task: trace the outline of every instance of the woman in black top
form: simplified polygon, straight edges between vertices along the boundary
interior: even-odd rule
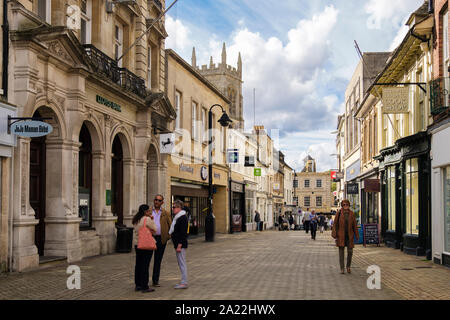
[[[188,287],[187,273],[186,254],[186,250],[188,246],[187,237],[188,219],[186,213],[182,208],[183,206],[183,201],[178,200],[173,203],[173,212],[175,215],[171,226],[169,231],[176,251],[176,255],[178,263],[181,273],[181,283],[176,285],[174,289],[184,289]]]

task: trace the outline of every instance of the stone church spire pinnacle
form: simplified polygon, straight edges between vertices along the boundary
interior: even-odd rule
[[[223,43],[222,54],[222,64],[226,69],[227,61],[226,63],[227,59],[226,48],[225,42]]]
[[[196,56],[195,47],[193,47],[192,54],[192,58],[191,62],[192,61],[191,63],[194,68],[198,67],[197,66]]]

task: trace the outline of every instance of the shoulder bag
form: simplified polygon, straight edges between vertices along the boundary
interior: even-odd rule
[[[150,229],[147,227],[146,222],[147,217],[145,217],[143,227],[140,228],[138,234],[138,239],[137,248],[141,250],[155,250],[157,249],[156,242],[152,234]]]

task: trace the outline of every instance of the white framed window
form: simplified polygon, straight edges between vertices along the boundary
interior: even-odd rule
[[[310,186],[310,180],[309,179],[305,179],[304,182],[304,186],[305,188],[309,188]]]
[[[121,58],[123,51],[123,25],[116,23],[114,27],[114,53],[116,61],[120,56]],[[123,63],[122,64],[123,60],[122,58],[118,63],[118,67],[122,67]]]
[[[304,206],[306,207],[310,207],[311,205],[310,200],[310,196],[305,196],[304,199]]]
[[[51,0],[38,0],[38,16],[46,22],[50,24],[51,24]]]
[[[152,64],[152,59],[151,54],[152,56],[152,51],[151,46],[148,47],[147,58],[147,87],[150,88],[152,87],[152,74],[151,70]]]
[[[181,102],[182,96],[180,92],[178,91],[176,91],[175,96],[175,110],[177,115],[175,121],[175,130],[179,130],[180,129],[181,119],[180,120],[181,114]]]
[[[89,44],[91,43],[92,33],[92,0],[81,0],[81,5],[80,9],[81,13],[81,39],[80,39],[82,44]]]
[[[196,102],[192,102],[192,134],[191,132],[193,140],[198,140],[198,135],[197,118],[197,110],[198,106]]]
[[[203,138],[203,141],[207,141],[208,139],[208,133],[207,135],[208,127],[208,123],[207,112],[205,108],[202,108],[202,125],[203,133],[201,134]]]
[[[321,179],[317,179],[316,182],[316,187],[318,188],[322,188],[322,180]]]
[[[316,207],[321,207],[322,205],[322,196],[316,196]]]

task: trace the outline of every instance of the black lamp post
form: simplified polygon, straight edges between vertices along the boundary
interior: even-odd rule
[[[207,215],[205,219],[205,240],[209,242],[213,242],[215,233],[215,218],[212,211],[212,204],[213,190],[212,177],[213,173],[212,163],[212,111],[213,107],[217,106],[221,107],[223,113],[221,117],[218,121],[223,127],[227,127],[232,121],[227,114],[221,105],[215,104],[210,107],[208,115],[208,136],[209,144],[208,179],[209,186],[208,195],[208,211]]]

